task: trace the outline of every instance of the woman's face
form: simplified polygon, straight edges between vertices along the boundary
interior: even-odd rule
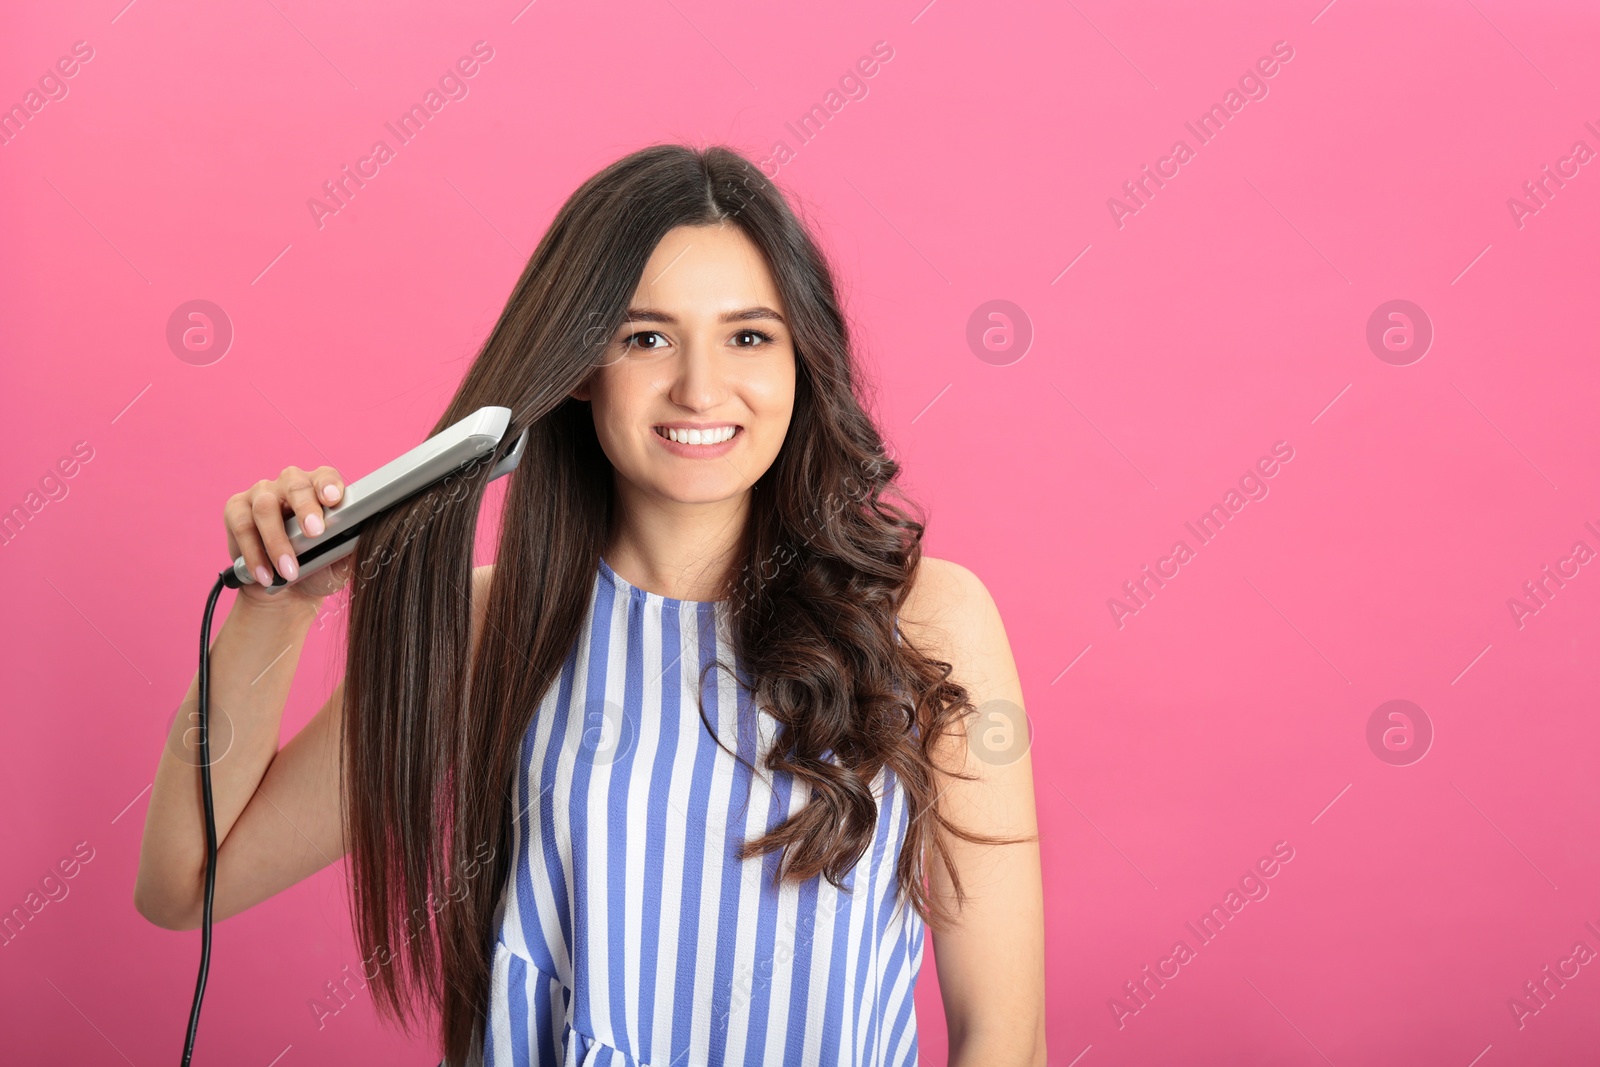
[[[795,354],[778,291],[760,251],[736,225],[676,227],[660,241],[645,268],[622,327],[612,335],[600,369],[572,396],[590,402],[599,443],[626,487],[657,499],[682,503],[711,503],[741,496],[771,466],[786,435],[793,409],[796,369]]]

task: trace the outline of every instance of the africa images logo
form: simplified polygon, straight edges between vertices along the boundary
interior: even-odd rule
[[[1265,100],[1270,91],[1268,80],[1276,76],[1296,55],[1288,42],[1281,40],[1273,43],[1271,55],[1261,56],[1237,81],[1237,88],[1229,87],[1219,103],[1214,103],[1193,122],[1185,121],[1184,126],[1197,142],[1193,147],[1181,136],[1174,142],[1168,154],[1157,159],[1153,171],[1149,164],[1145,164],[1139,177],[1125,181],[1122,186],[1126,201],[1114,196],[1107,199],[1107,208],[1118,230],[1124,229],[1126,217],[1138,214],[1167,182],[1180,174],[1182,166],[1196,158],[1198,148],[1210,143],[1249,102]]]
[[[307,206],[318,229],[324,229],[326,217],[340,213],[366,184],[380,173],[381,167],[397,157],[397,148],[410,143],[449,102],[465,100],[470,90],[468,80],[476,76],[486,64],[494,58],[494,50],[485,40],[473,43],[471,55],[461,57],[438,78],[437,88],[429,87],[418,103],[414,103],[393,122],[385,122],[385,127],[395,139],[395,148],[382,138],[374,142],[368,156],[358,159],[353,168],[348,164],[342,165],[340,176],[322,183],[326,200],[315,197],[308,198]]]

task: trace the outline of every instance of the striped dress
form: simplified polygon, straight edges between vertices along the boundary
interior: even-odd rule
[[[584,626],[557,682],[551,685],[524,738],[515,786],[517,808],[510,871],[495,917],[491,994],[483,1058],[488,1067],[667,1067],[734,1064],[915,1065],[918,1045],[913,994],[923,954],[924,925],[896,889],[895,865],[909,823],[905,791],[886,767],[872,783],[880,811],[873,840],[839,891],[823,878],[771,884],[781,852],[740,862],[735,849],[775,826],[806,802],[806,784],[765,769],[761,758],[775,741],[778,723],[751,701],[748,687],[712,662],[733,664],[726,602],[676,601],[626,583],[601,560]],[[724,744],[757,770],[755,775],[714,740],[696,705],[697,690]]]

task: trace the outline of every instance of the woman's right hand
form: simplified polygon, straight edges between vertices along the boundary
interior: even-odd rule
[[[324,532],[324,510],[342,501],[346,483],[334,468],[325,465],[309,472],[290,465],[274,480],[263,480],[229,498],[223,511],[230,559],[243,556],[257,584],[242,584],[238,591],[240,597],[260,603],[281,604],[306,600],[317,602],[342,588],[352,574],[354,555],[350,555],[297,583],[298,568],[285,526],[286,516],[295,515],[304,533],[314,537]],[[268,592],[275,572],[294,584]]]

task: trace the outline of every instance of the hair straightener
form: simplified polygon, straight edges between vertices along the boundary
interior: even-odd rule
[[[458,472],[483,462],[503,441],[513,412],[507,407],[485,406],[361,479],[347,485],[339,505],[324,509],[325,532],[314,537],[306,535],[294,516],[284,525],[298,563],[297,582],[353,552],[365,522]],[[210,768],[209,727],[209,654],[212,617],[221,589],[257,583],[242,556],[218,575],[204,609],[198,673],[199,746],[206,834],[206,855],[201,958],[182,1058],[183,1067],[190,1065],[209,965],[217,847]],[[526,428],[513,446],[489,472],[487,482],[511,472],[520,462],[528,437]],[[293,584],[275,573],[272,590]]]

